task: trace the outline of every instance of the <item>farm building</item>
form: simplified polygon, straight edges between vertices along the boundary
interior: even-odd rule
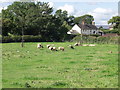
[[[71,34],[75,35],[79,34],[88,35],[98,34],[99,35],[103,35],[103,32],[99,30],[98,29],[94,24],[84,24],[84,22],[81,23],[83,24],[75,24],[70,31],[67,32],[67,34]]]

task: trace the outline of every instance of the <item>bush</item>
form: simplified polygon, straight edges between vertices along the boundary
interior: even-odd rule
[[[119,30],[118,29],[115,29],[111,30],[101,30],[105,33],[119,33]]]
[[[44,42],[45,40],[40,36],[36,36],[28,35],[24,35],[24,42]],[[21,42],[22,38],[22,36],[3,36],[2,39],[3,44],[4,43],[15,42]]]
[[[2,38],[2,42],[6,42],[4,43],[8,42],[6,43],[13,42],[13,39],[9,36],[5,36],[3,37]]]
[[[104,44],[107,43],[112,43],[117,44],[118,42],[118,40],[119,36],[110,37],[106,37],[98,36],[100,37],[92,36],[85,36],[84,35],[81,40],[81,37],[82,36],[77,36],[73,38],[72,41],[75,42],[81,42],[82,39],[82,41],[84,43],[100,43],[98,44],[102,43]]]

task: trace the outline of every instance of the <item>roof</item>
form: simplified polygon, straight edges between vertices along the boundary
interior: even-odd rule
[[[69,34],[77,34],[80,33],[75,30],[72,30],[72,29],[66,33]]]
[[[98,29],[95,25],[87,24],[82,25],[84,24],[78,24],[78,26],[84,30],[94,30],[92,29],[97,30]]]

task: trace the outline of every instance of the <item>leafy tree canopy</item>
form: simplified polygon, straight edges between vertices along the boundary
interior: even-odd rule
[[[92,24],[92,21],[94,21],[94,19],[92,15],[89,15],[88,14],[78,17],[76,17],[74,21],[75,24],[81,24],[83,20],[86,24]]]
[[[13,31],[11,31],[13,35],[14,34],[17,34],[19,32],[20,35],[21,33],[21,28],[23,28],[26,35],[27,34],[31,34],[36,35],[38,33],[35,28],[35,27],[44,28],[42,27],[44,23],[45,25],[47,21],[47,19],[49,19],[53,10],[53,9],[49,7],[48,3],[41,2],[37,2],[36,4],[33,2],[14,2],[11,6],[10,4],[6,10],[2,10],[2,18],[4,19],[8,19],[12,21],[13,23],[14,25],[15,23],[15,27],[12,29],[9,27],[11,29],[8,29]],[[42,25],[38,25],[39,22]],[[4,33],[4,28],[3,31]]]
[[[113,26],[114,28],[118,28],[118,27],[120,23],[120,16],[114,16],[116,17],[112,17],[108,22],[108,24],[114,25]]]

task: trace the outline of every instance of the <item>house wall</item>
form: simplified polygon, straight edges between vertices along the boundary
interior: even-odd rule
[[[67,34],[82,34],[80,33],[87,35],[96,34],[100,34],[98,32],[100,31],[98,30],[83,30],[76,24],[75,24],[70,31],[67,32]],[[82,31],[81,32],[81,30],[82,30]]]
[[[82,33],[87,35],[92,34],[97,34],[99,32],[96,30],[82,30]]]
[[[80,35],[81,33],[81,28],[78,28],[80,27],[76,24],[75,24],[72,29],[73,30],[77,30],[75,31],[79,32]]]

